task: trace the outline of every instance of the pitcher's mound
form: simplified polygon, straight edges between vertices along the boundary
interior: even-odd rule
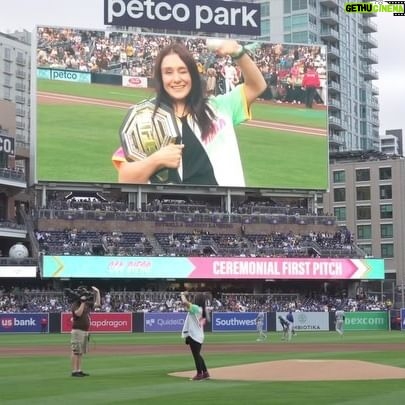
[[[391,366],[356,360],[316,360],[292,359],[294,360],[273,361],[208,369],[212,379],[225,380],[275,381],[313,381],[356,380],[405,379],[405,369]],[[185,377],[189,378],[195,375],[195,371],[188,371],[184,372],[171,373],[170,375],[180,377]]]

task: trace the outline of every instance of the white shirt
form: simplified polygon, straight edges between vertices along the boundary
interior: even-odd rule
[[[201,325],[202,315],[202,307],[197,306],[199,305],[192,304],[187,314],[183,327],[181,335],[183,339],[189,336],[197,342],[202,344],[204,340],[204,332],[203,325]]]

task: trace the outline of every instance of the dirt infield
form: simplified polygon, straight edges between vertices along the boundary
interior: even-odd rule
[[[401,368],[362,361],[352,360],[314,360],[292,359],[294,360],[273,361],[215,368],[210,370],[211,379],[253,381],[326,381],[349,380],[399,379],[405,379],[405,369]],[[169,374],[177,377],[190,378],[196,373],[192,371],[173,373]]]
[[[397,351],[403,349],[403,344],[349,344],[344,342],[337,344],[305,344],[267,341],[262,343],[248,344],[205,344],[204,349],[204,356],[209,358],[210,353],[308,353],[313,353],[313,359],[295,359],[279,361],[271,361],[210,369],[211,379],[232,380],[279,381],[359,380],[386,379],[405,379],[405,369],[362,361],[352,360],[334,360],[316,359],[316,353],[384,351]],[[161,345],[128,345],[114,346],[97,344],[97,335],[90,346],[90,350],[93,354],[112,355],[126,355],[130,356],[154,354],[182,354],[187,353],[187,349],[183,344]],[[0,347],[0,357],[23,357],[51,355],[57,356],[61,355],[66,356],[71,352],[67,341],[66,347],[52,346]],[[189,378],[193,376],[194,370],[169,374],[176,377]]]

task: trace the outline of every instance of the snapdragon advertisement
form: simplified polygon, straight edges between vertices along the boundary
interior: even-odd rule
[[[90,327],[90,332],[95,333],[132,333],[132,313],[115,313],[95,312],[90,313],[91,320]],[[72,326],[72,313],[68,312],[69,313],[61,313],[61,333],[67,333],[71,332]]]
[[[39,181],[135,184],[163,184],[266,188],[305,190],[326,190],[328,186],[328,136],[326,47],[322,45],[300,45],[280,43],[241,41],[256,70],[253,82],[265,82],[262,93],[250,100],[249,82],[238,63],[228,55],[218,55],[215,50],[221,43],[221,39],[130,32],[98,31],[66,27],[39,26],[36,31],[36,67],[35,98],[36,112],[33,116],[37,147],[35,180]],[[164,105],[152,119],[156,94],[154,75],[156,58],[163,47],[179,43],[184,45],[189,56],[187,70],[195,69],[195,83],[199,82],[197,94],[205,99],[215,118],[212,125],[203,132],[189,112],[194,142],[190,143],[183,133],[183,125],[171,106]],[[174,163],[167,157],[176,144],[179,151]],[[148,176],[141,174],[139,162],[148,166]],[[205,162],[194,174],[194,161]],[[133,163],[130,170],[123,172],[127,162]],[[150,166],[157,161],[163,161],[159,168]],[[209,175],[202,169],[208,167]]]
[[[168,278],[191,279],[323,279],[384,280],[384,259],[356,259],[304,258],[257,258],[193,257],[123,257],[89,256],[43,256],[43,278]]]

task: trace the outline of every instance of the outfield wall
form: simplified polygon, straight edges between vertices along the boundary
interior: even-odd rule
[[[186,316],[185,312],[159,312],[137,313],[123,312],[117,313],[93,312],[90,332],[95,333],[150,333],[171,332],[180,333]],[[71,329],[71,312],[61,313],[0,313],[0,333],[41,333],[41,319],[46,317],[48,321],[46,333],[69,333]],[[215,333],[238,332],[256,332],[256,318],[259,312],[212,312],[210,321],[206,327],[206,331]],[[345,331],[375,331],[390,330],[390,311],[370,311],[366,312],[346,312]],[[317,332],[334,330],[334,312],[294,312],[294,329],[302,332],[306,331]],[[281,326],[277,319],[280,314],[286,316],[286,312],[268,312],[265,321],[264,329],[270,332],[281,331]],[[405,311],[401,310],[401,325],[404,330],[404,321]]]

